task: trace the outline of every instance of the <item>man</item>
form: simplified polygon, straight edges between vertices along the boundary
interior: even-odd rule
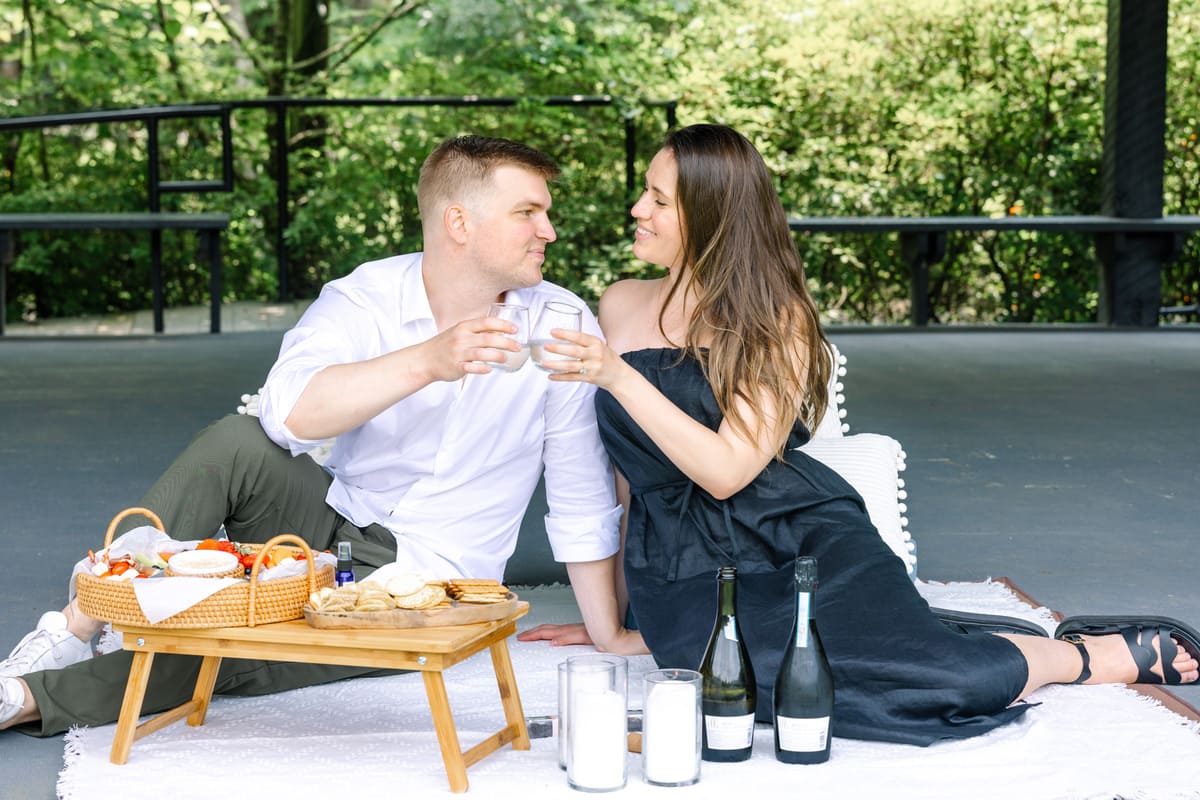
[[[487,366],[517,348],[510,323],[486,316],[491,303],[503,301],[529,306],[531,317],[550,299],[584,307],[585,329],[598,334],[596,321],[577,297],[541,279],[546,246],[557,238],[548,215],[551,199],[547,184],[559,171],[546,155],[508,140],[469,136],[445,141],[425,160],[418,187],[425,250],[362,265],[347,277],[329,283],[283,343],[261,395],[260,418],[231,416],[203,431],[141,500],[179,538],[206,537],[224,525],[232,540],[261,543],[279,532],[295,532],[320,551],[349,540],[357,564],[374,568],[395,561],[440,577],[500,577],[515,546],[521,519],[544,466],[549,509],[545,524],[554,556],[565,563],[590,633],[600,647],[620,652],[634,645],[629,632],[612,628],[614,556],[618,549],[620,508],[614,501],[612,472],[597,433],[590,384],[551,381],[531,365],[509,374]],[[131,655],[123,651],[92,658],[89,642],[102,625],[70,605],[62,612],[49,612],[0,666],[0,729],[20,724],[33,735],[53,735],[75,724],[103,724],[117,719]],[[365,669],[231,659],[223,661],[215,690],[228,694],[260,694],[373,672]],[[143,705],[147,713],[179,705],[190,696],[200,659],[182,656],[158,656]],[[325,470],[301,455],[336,436]]]

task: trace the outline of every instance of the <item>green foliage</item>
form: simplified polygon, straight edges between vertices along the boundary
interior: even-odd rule
[[[736,125],[761,148],[787,207],[795,216],[1098,214],[1106,4],[1103,0],[608,0],[348,0],[323,6],[312,0],[126,0],[120,4],[31,0],[0,10],[0,101],[5,116],[103,108],[261,98],[275,92],[334,97],[611,95],[620,101],[610,107],[550,108],[534,98],[512,107],[335,107],[289,112],[290,220],[285,232],[291,293],[311,297],[321,284],[364,261],[421,247],[414,189],[421,160],[444,137],[473,131],[517,138],[550,152],[564,168],[552,212],[560,237],[549,252],[546,276],[594,300],[611,281],[652,270],[630,256],[628,207],[637,195],[625,186],[625,125],[638,137],[637,168],[643,170],[665,128],[663,111],[641,101],[679,99],[679,122],[721,121]],[[945,259],[932,268],[934,317],[941,322],[1090,321],[1096,317],[1096,261],[1090,237],[1024,233],[951,234]],[[0,210],[140,210],[146,208],[146,126],[115,124],[28,131],[0,138]],[[148,234],[24,234],[9,286],[10,314],[58,315],[145,307],[148,302]],[[166,210],[227,210],[234,220],[225,241],[227,297],[268,299],[277,292],[273,113],[248,107],[234,112],[234,193],[164,196]],[[814,291],[829,321],[903,322],[909,315],[909,271],[894,235],[804,235],[796,235]],[[1196,213],[1200,194],[1200,13],[1200,0],[1172,0],[1165,213]],[[219,173],[220,133],[212,118],[165,121],[159,135],[165,179],[212,179]],[[205,268],[190,234],[164,236],[168,303],[203,303],[207,292]],[[1166,303],[1193,303],[1200,294],[1200,236],[1163,272]],[[328,51],[300,53],[282,25],[327,24]]]

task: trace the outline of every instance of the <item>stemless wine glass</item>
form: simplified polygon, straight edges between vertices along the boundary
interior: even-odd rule
[[[493,303],[489,309],[488,316],[498,318],[513,323],[518,328],[514,334],[508,334],[511,338],[515,339],[520,346],[520,350],[516,352],[506,351],[503,362],[488,362],[492,367],[508,372],[513,372],[521,368],[529,357],[530,348],[529,343],[529,321],[528,308],[522,305],[505,303]]]
[[[535,322],[530,337],[530,356],[537,366],[547,372],[553,372],[557,361],[559,366],[564,366],[566,362],[578,360],[570,357],[544,351],[543,344],[557,340],[552,337],[550,331],[556,328],[581,331],[582,310],[565,302],[549,301],[544,305]]]

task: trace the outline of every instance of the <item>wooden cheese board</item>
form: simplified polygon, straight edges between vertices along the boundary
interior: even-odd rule
[[[475,604],[452,602],[449,606],[419,610],[394,609],[383,611],[316,611],[309,604],[303,607],[304,616],[310,626],[317,628],[414,628],[455,626],[504,619],[516,611],[519,598],[515,593],[509,592],[505,600],[497,603]]]

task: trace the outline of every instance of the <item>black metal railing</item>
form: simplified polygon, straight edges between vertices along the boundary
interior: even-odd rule
[[[276,225],[277,293],[281,302],[290,299],[288,250],[284,235],[290,222],[288,154],[288,110],[295,109],[346,107],[514,107],[532,101],[551,107],[575,108],[613,106],[625,101],[608,95],[575,95],[538,98],[466,96],[349,98],[271,97],[260,99],[125,109],[62,113],[0,119],[0,132],[41,129],[78,125],[145,122],[147,129],[147,205],[150,212],[161,211],[161,196],[166,193],[230,192],[233,187],[233,149],[230,120],[234,112],[247,108],[274,112],[274,159],[280,166],[276,188]],[[158,133],[160,121],[171,119],[216,117],[221,131],[221,176],[219,180],[189,181],[162,181]],[[624,170],[627,193],[637,186],[637,134],[633,119],[625,118],[624,123]],[[668,129],[676,125],[676,101],[640,101],[640,104],[663,111]],[[161,231],[153,231],[151,242],[152,272],[161,273]]]
[[[150,212],[160,212],[163,193],[231,191],[233,187],[232,113],[246,108],[274,112],[274,158],[280,166],[276,190],[276,242],[279,300],[291,299],[288,283],[288,250],[284,236],[290,221],[288,163],[288,110],[327,107],[515,107],[531,98],[462,96],[430,96],[385,98],[311,98],[271,97],[262,99],[42,115],[0,119],[0,132],[100,123],[145,122],[147,129],[147,204]],[[958,231],[1041,231],[1094,234],[1099,254],[1120,246],[1122,237],[1159,240],[1164,264],[1180,252],[1186,236],[1200,228],[1200,216],[1183,215],[1148,218],[1079,215],[1031,217],[807,217],[790,219],[790,227],[797,232],[899,234],[902,255],[911,268],[911,323],[926,326],[930,320],[929,267],[944,257],[948,233]],[[161,180],[158,125],[164,119],[216,117],[221,131],[221,175],[219,180],[167,181]],[[624,119],[626,190],[632,195],[637,185],[637,133],[632,119]],[[616,105],[620,99],[605,95],[592,96],[576,95],[537,99],[542,105],[567,108]],[[641,101],[646,106],[663,109],[667,129],[676,126],[676,101]],[[151,246],[152,265],[156,275],[161,269],[161,230],[153,230]],[[1200,313],[1200,307],[1162,307],[1158,313]]]
[[[910,267],[911,322],[915,326],[927,326],[931,315],[931,304],[929,294],[929,267],[945,257],[947,237],[950,232],[985,231],[1035,231],[1065,233],[1089,233],[1095,235],[1097,251],[1102,254],[1122,245],[1122,237],[1131,236],[1159,241],[1162,264],[1170,261],[1182,251],[1186,236],[1200,229],[1200,216],[1181,215],[1152,218],[1133,218],[1092,215],[1068,216],[1022,216],[988,217],[939,216],[923,217],[806,217],[788,219],[793,232],[899,234],[902,257]],[[1193,307],[1159,307],[1158,314],[1193,313]]]

